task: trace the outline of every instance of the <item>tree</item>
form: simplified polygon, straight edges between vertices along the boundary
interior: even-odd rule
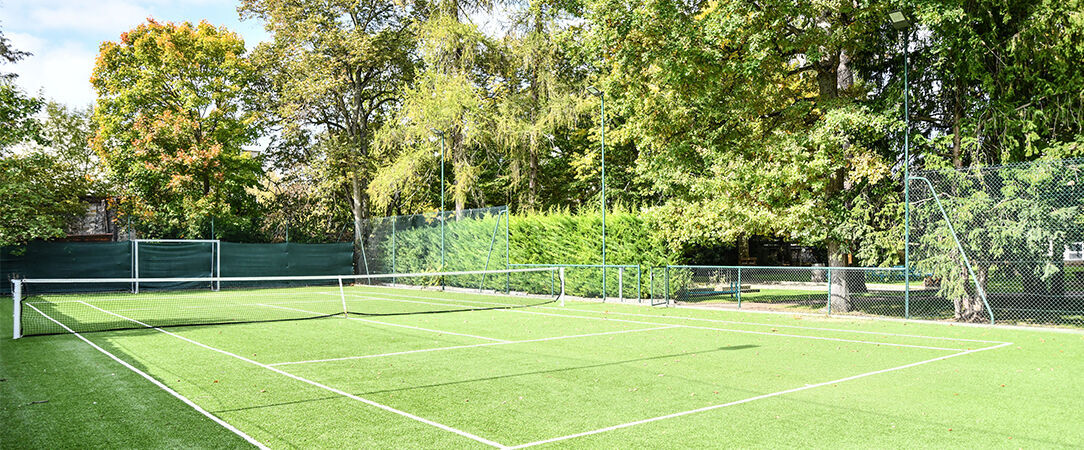
[[[544,162],[555,147],[555,135],[566,133],[576,124],[580,112],[576,109],[581,88],[582,72],[574,70],[565,62],[569,60],[561,34],[563,30],[559,21],[573,6],[561,1],[531,2],[515,15],[514,27],[504,39],[508,62],[502,69],[503,81],[496,92],[498,99],[494,138],[496,144],[508,151],[509,169],[509,181],[520,194],[519,203],[527,210],[538,210],[542,204],[542,177],[551,182],[558,181],[547,174],[543,175]]]
[[[28,141],[40,142],[40,123],[33,116],[43,107],[43,100],[27,96],[12,82],[17,75],[0,71],[0,156],[11,145]],[[0,64],[7,64],[14,63],[30,55],[29,53],[15,50],[0,29]]]
[[[239,10],[243,18],[260,18],[272,35],[274,41],[257,46],[253,56],[271,79],[265,102],[269,104],[269,120],[279,134],[272,155],[276,166],[288,177],[303,177],[315,174],[301,170],[307,165],[322,169],[312,181],[334,182],[341,198],[346,199],[353,217],[355,246],[360,249],[371,209],[368,189],[378,162],[371,148],[374,134],[385,122],[400,98],[402,87],[414,77],[412,13],[410,8],[385,0],[350,1],[346,0],[324,1],[244,0]]]
[[[1075,62],[1084,59],[1084,23],[1074,19],[1084,7],[1084,3],[1078,0],[1059,2],[1018,0],[1005,2],[981,1],[959,1],[920,3],[915,12],[918,22],[929,32],[917,42],[913,53],[916,57],[913,84],[916,103],[914,118],[921,132],[931,140],[927,145],[931,153],[945,157],[958,169],[974,164],[1009,163],[1034,160],[1047,156],[1064,158],[1084,155],[1084,96],[1084,76]]]
[[[484,169],[482,163],[498,152],[485,144],[492,142],[494,99],[491,94],[498,81],[494,75],[503,61],[499,44],[481,33],[475,25],[459,21],[461,16],[470,5],[453,0],[434,4],[427,19],[416,24],[423,67],[416,79],[404,93],[400,108],[377,138],[383,158],[390,161],[378,175],[371,191],[380,205],[388,205],[394,197],[409,194],[421,173],[440,173],[439,166],[433,170],[427,169],[440,161],[439,148],[432,139],[434,129],[444,134],[446,146],[446,162],[451,164],[450,192],[457,218],[461,215],[470,196],[477,203],[484,203],[484,195],[479,188],[480,175]],[[440,184],[431,180],[425,184]]]
[[[868,230],[896,225],[895,217],[874,217],[869,213],[851,214],[856,210],[871,212],[891,202],[897,191],[881,187],[890,182],[895,153],[884,141],[885,133],[895,126],[890,112],[873,108],[866,101],[869,88],[854,70],[853,55],[866,51],[867,37],[886,33],[885,5],[860,2],[775,2],[714,1],[705,5],[645,1],[628,8],[603,0],[592,4],[594,29],[587,39],[588,45],[605,56],[600,72],[618,124],[613,134],[640,147],[636,171],[652,193],[668,200],[654,210],[676,250],[690,243],[728,243],[749,235],[781,236],[809,245],[826,246],[831,266],[848,266],[847,253],[861,253]],[[865,289],[860,276],[834,277],[832,309],[849,310],[850,294]]]
[[[83,109],[66,106],[50,100],[45,106],[45,116],[41,126],[42,143],[35,146],[35,150],[52,156],[69,167],[74,175],[86,181],[87,188],[89,193],[107,194],[106,176],[100,161],[90,144],[90,140],[93,135],[92,108]]]
[[[72,219],[86,211],[86,205],[80,200],[86,191],[86,183],[71,166],[54,157],[37,151],[24,154],[10,156],[0,159],[0,196],[10,200],[0,211],[0,246],[22,245],[31,240],[63,237],[67,226]]]
[[[247,190],[256,187],[262,172],[260,161],[244,153],[241,148],[256,141],[255,110],[251,103],[257,77],[256,69],[244,56],[244,43],[237,35],[223,28],[216,28],[207,23],[164,24],[151,20],[122,35],[120,41],[103,43],[91,80],[99,95],[93,118],[95,128],[91,143],[122,195],[119,212],[143,228],[144,232],[157,237],[206,237],[213,226],[216,236],[239,240],[250,239],[260,216],[253,197]]]
[[[1054,302],[1065,299],[1065,269],[1062,252],[1068,242],[1079,241],[1083,231],[1084,205],[1080,203],[1083,171],[1077,163],[1059,160],[987,168],[953,169],[951,160],[931,156],[928,163],[940,168],[921,174],[930,179],[936,192],[930,192],[926,184],[914,184],[913,191],[916,199],[912,214],[914,224],[913,235],[919,245],[913,259],[917,268],[940,282],[938,294],[953,301],[954,316],[958,321],[979,322],[990,320],[983,300],[991,301],[996,312],[999,305],[1009,312],[1023,308],[1059,308]],[[933,195],[937,196],[944,208],[974,272],[972,277],[962,259],[947,222],[933,199]],[[986,295],[985,300],[979,293],[976,284]]]

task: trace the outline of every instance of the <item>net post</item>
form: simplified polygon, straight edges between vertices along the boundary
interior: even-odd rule
[[[399,273],[399,269],[396,269],[396,227],[399,222],[399,216],[392,216],[391,219],[391,273]],[[396,278],[392,276],[391,280],[391,284],[396,284]]]
[[[22,290],[23,288],[22,281],[17,279],[12,279],[13,287],[13,339],[18,339],[22,337],[21,326],[21,310]]]
[[[348,311],[345,296],[342,277],[341,276],[337,278],[339,287],[341,300],[343,308],[343,312],[344,318],[348,318]]]
[[[217,292],[221,290],[221,241],[217,240],[214,243],[214,248],[215,260],[213,264],[213,272],[212,276],[216,278],[213,283],[213,290]]]
[[[560,282],[560,295],[559,293],[560,301],[560,306],[565,306],[565,267],[559,267],[558,271]]]
[[[133,293],[138,294],[139,292],[139,240],[133,240],[133,246],[134,250],[133,255],[134,289]]]

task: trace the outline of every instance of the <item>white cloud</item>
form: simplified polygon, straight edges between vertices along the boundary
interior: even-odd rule
[[[46,41],[36,36],[30,34],[14,32],[5,32],[5,36],[9,39],[13,48],[17,50],[36,54],[38,52],[46,47]]]
[[[4,65],[1,70],[18,74],[17,83],[32,96],[43,90],[45,97],[70,105],[82,107],[94,101],[95,95],[89,81],[99,46],[104,41],[117,41],[122,33],[144,22],[150,16],[163,22],[198,21],[205,18],[214,25],[223,25],[242,36],[248,49],[270,38],[258,20],[239,21],[236,2],[225,0],[0,0],[0,25],[16,49],[34,54],[18,63]]]
[[[52,99],[69,105],[82,107],[93,103],[96,97],[89,81],[92,71],[97,51],[77,42],[65,42],[58,45],[53,45],[33,51],[34,55],[29,57],[10,67],[11,71],[19,75],[16,81],[24,90],[32,95],[42,92],[46,98]]]
[[[40,4],[28,10],[26,16],[41,29],[57,29],[69,32],[94,32],[113,33],[129,29],[145,20],[150,14],[148,10],[132,2],[113,0],[89,2],[65,2],[61,5]]]

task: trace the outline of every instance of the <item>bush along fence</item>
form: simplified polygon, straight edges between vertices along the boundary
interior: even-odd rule
[[[607,267],[601,266],[601,214],[573,214],[561,211],[510,216],[504,207],[444,212],[443,247],[442,251],[441,214],[433,213],[375,219],[368,224],[362,273],[399,273],[498,269],[531,266],[566,266],[566,294],[575,296],[598,298],[602,296],[605,283],[607,297],[633,299],[647,292],[648,284],[644,268],[668,263],[665,248],[650,231],[654,229],[645,217],[630,212],[617,210],[607,215]],[[491,278],[463,281],[472,288],[484,284],[485,289],[503,290],[503,281]]]

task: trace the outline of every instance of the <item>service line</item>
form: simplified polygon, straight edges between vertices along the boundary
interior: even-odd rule
[[[302,382],[360,402],[414,420],[467,438],[492,447],[501,448],[506,448],[506,446],[465,431],[454,428],[368,399],[360,397],[330,386],[289,373],[277,368],[244,357],[233,353],[204,344],[158,327],[154,327],[139,321],[97,307],[89,304],[85,305],[103,312],[171,336],[209,350],[223,354]]]

